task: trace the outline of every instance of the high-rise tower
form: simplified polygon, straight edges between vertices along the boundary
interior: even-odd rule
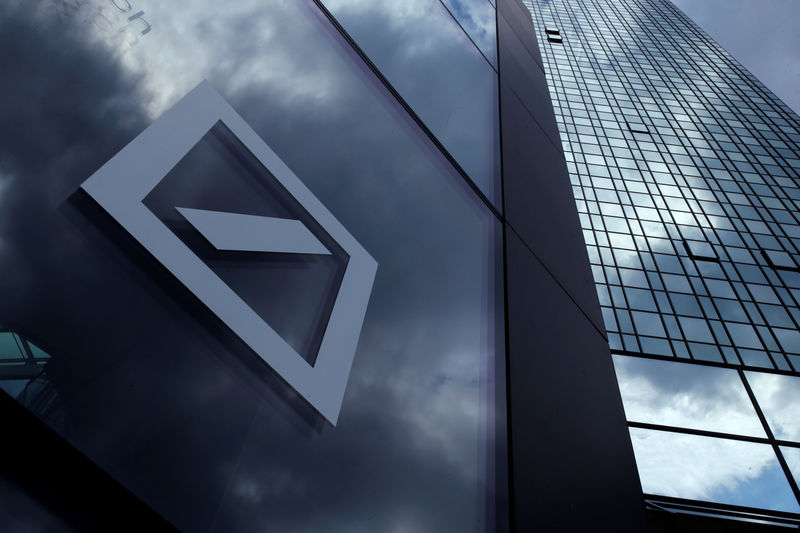
[[[797,119],[667,3],[587,2],[529,4],[534,17],[519,0],[190,0],[6,0],[0,3],[0,416],[0,530],[90,531],[482,533],[544,531],[653,531],[750,525],[659,511],[666,508],[795,524],[800,516],[792,474],[799,450],[793,394],[800,356],[795,204]]]
[[[523,1],[532,14],[609,339],[643,489],[651,505],[736,515],[759,509],[779,521],[792,521],[800,511],[800,331],[800,118],[667,0]]]

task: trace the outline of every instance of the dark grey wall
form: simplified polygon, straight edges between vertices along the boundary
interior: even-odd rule
[[[506,244],[512,494],[512,520],[516,531],[570,531],[577,530],[639,531],[644,529],[644,506],[632,449],[588,259],[530,14],[518,0],[498,0],[498,44],[500,83],[500,104]]]

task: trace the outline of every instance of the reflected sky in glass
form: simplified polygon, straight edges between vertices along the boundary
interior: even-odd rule
[[[499,146],[498,83],[497,73],[438,0],[375,1],[371,0],[323,0],[325,5],[364,51],[487,197],[499,207]],[[494,10],[486,0],[452,0],[463,20],[469,20],[467,27],[475,28],[470,35],[488,43],[494,39]],[[481,1],[487,5],[478,9]]]
[[[800,512],[800,508],[770,445],[659,431],[631,428],[630,432],[638,469],[644,493],[791,512]]]
[[[551,24],[576,37],[564,46],[542,47],[559,125],[590,254],[600,294],[612,349],[789,370],[789,361],[777,351],[800,352],[800,340],[788,312],[797,313],[796,281],[766,267],[757,248],[794,250],[781,231],[797,232],[793,199],[794,185],[786,177],[797,157],[787,141],[777,155],[771,145],[778,136],[797,132],[782,123],[774,103],[758,97],[760,88],[730,63],[730,58],[683,25],[669,8],[669,2],[525,0],[540,33]],[[662,494],[792,510],[797,509],[768,446],[632,430],[645,489]],[[651,362],[619,357],[615,361],[628,420],[765,437],[739,373],[672,362]],[[797,389],[771,375],[749,381],[759,381],[776,435],[800,437]],[[643,124],[650,134],[630,133],[630,124]],[[763,303],[787,305],[785,310],[762,308]],[[684,243],[700,258],[688,258]],[[693,441],[707,458],[689,449]],[[752,160],[752,153],[763,154],[766,159]],[[672,70],[664,65],[680,57]]]
[[[137,20],[121,35],[92,17],[101,3],[89,0],[68,16],[18,1],[0,2],[0,42],[6,78],[0,89],[9,111],[0,115],[0,295],[0,321],[53,356],[46,369],[66,418],[57,431],[183,531],[330,531],[333,523],[343,531],[482,531],[503,510],[493,487],[503,490],[503,432],[502,360],[493,359],[496,349],[499,222],[309,1],[243,0],[224,5],[200,0],[190,8],[152,0],[131,1],[152,26],[148,34]],[[203,79],[208,80],[378,262],[378,271],[337,428],[326,425],[280,381],[97,207],[74,193],[83,181]],[[233,211],[254,200],[221,185],[227,193],[208,198]],[[439,33],[429,33],[412,53],[424,58],[441,51]],[[112,23],[128,27],[127,17],[108,13]],[[484,135],[493,129],[462,128],[470,134]],[[203,200],[197,190],[184,206]],[[233,179],[222,171],[206,179]]]
[[[792,376],[755,372],[746,372],[746,376],[771,429],[777,439],[800,442],[800,378]]]
[[[627,419],[631,421],[761,437],[767,437],[738,375],[734,370],[682,363],[618,355],[613,355],[614,362]]]
[[[458,21],[487,60],[497,70],[496,29],[495,8],[486,0],[442,0],[452,14]]]
[[[748,149],[729,141],[742,137],[751,150],[766,154],[775,134],[784,134],[773,120],[772,104],[755,97],[757,91],[737,69],[722,65],[713,80],[702,80],[702,65],[708,61],[723,65],[725,56],[712,48],[687,51],[693,58],[670,75],[657,63],[684,48],[688,38],[681,32],[666,32],[663,24],[641,26],[643,20],[682,23],[661,3],[575,2],[526,2],[541,30],[550,24],[587,36],[594,27],[603,46],[592,45],[593,38],[576,40],[568,47],[542,48],[551,86],[567,158],[593,261],[607,267],[604,277],[597,276],[598,282],[643,287],[608,272],[613,266],[650,270],[653,290],[672,273],[691,275],[691,285],[681,290],[712,297],[667,332],[671,342],[611,336],[612,348],[789,370],[789,363],[781,354],[768,356],[767,351],[800,352],[800,335],[779,318],[763,321],[758,310],[722,300],[726,298],[751,299],[796,306],[789,295],[778,297],[769,285],[782,285],[776,274],[751,255],[755,241],[770,256],[790,264],[793,246],[775,238],[783,231],[769,221],[778,219],[791,237],[798,227],[791,214],[792,206],[769,197],[785,197],[779,190],[797,155],[787,150],[760,160],[770,170],[758,172],[747,160]],[[721,109],[746,113],[751,134],[729,132],[739,124],[728,115],[718,115]],[[655,68],[653,75],[618,67],[631,62]],[[620,40],[602,28],[617,27],[638,38]],[[623,89],[632,86],[647,86],[654,99]],[[632,124],[646,124],[653,135],[629,133]],[[663,335],[645,322],[635,333],[646,335]],[[767,199],[757,212],[746,192]],[[725,166],[719,157],[720,150],[737,163]],[[744,91],[745,99],[728,98],[732,91]],[[697,255],[695,260],[688,260],[684,242]],[[685,97],[692,103],[682,109],[674,104]],[[673,79],[684,79],[687,87],[674,87]],[[724,354],[706,344],[725,345]],[[760,283],[748,286],[750,296],[739,281]],[[639,18],[627,19],[625,12],[642,14]],[[588,108],[582,98],[594,101],[595,109]],[[615,307],[627,307],[626,302],[614,301]],[[676,305],[675,314],[687,314]],[[597,16],[607,10],[609,18]]]
[[[783,446],[780,449],[796,482],[800,484],[800,448]]]

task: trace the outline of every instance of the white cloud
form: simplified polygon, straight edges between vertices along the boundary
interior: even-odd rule
[[[790,470],[796,481],[800,482],[800,448],[788,447],[781,447],[781,451],[785,459]]]
[[[739,378],[734,370],[621,356],[616,355],[614,359],[619,386],[628,420],[656,424],[761,437],[766,436]]]
[[[800,378],[789,376],[755,372],[747,372],[747,378],[774,434],[777,439],[795,441],[800,442]]]
[[[747,483],[761,476],[766,469],[776,467],[777,461],[769,445],[633,428],[630,431],[638,469],[644,492],[675,497],[706,500],[714,499],[715,493],[721,490],[733,492],[747,489]]]

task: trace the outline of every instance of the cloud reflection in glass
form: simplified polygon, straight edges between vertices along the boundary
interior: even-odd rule
[[[776,439],[800,442],[800,378],[792,376],[757,372],[746,372],[747,379]]]
[[[631,421],[759,437],[766,437],[765,433],[736,370],[618,355],[614,355],[615,367],[627,418]]]
[[[763,444],[636,428],[631,428],[631,435],[638,469],[644,492],[648,494],[660,495],[791,512],[800,512],[800,508],[770,445]]]

